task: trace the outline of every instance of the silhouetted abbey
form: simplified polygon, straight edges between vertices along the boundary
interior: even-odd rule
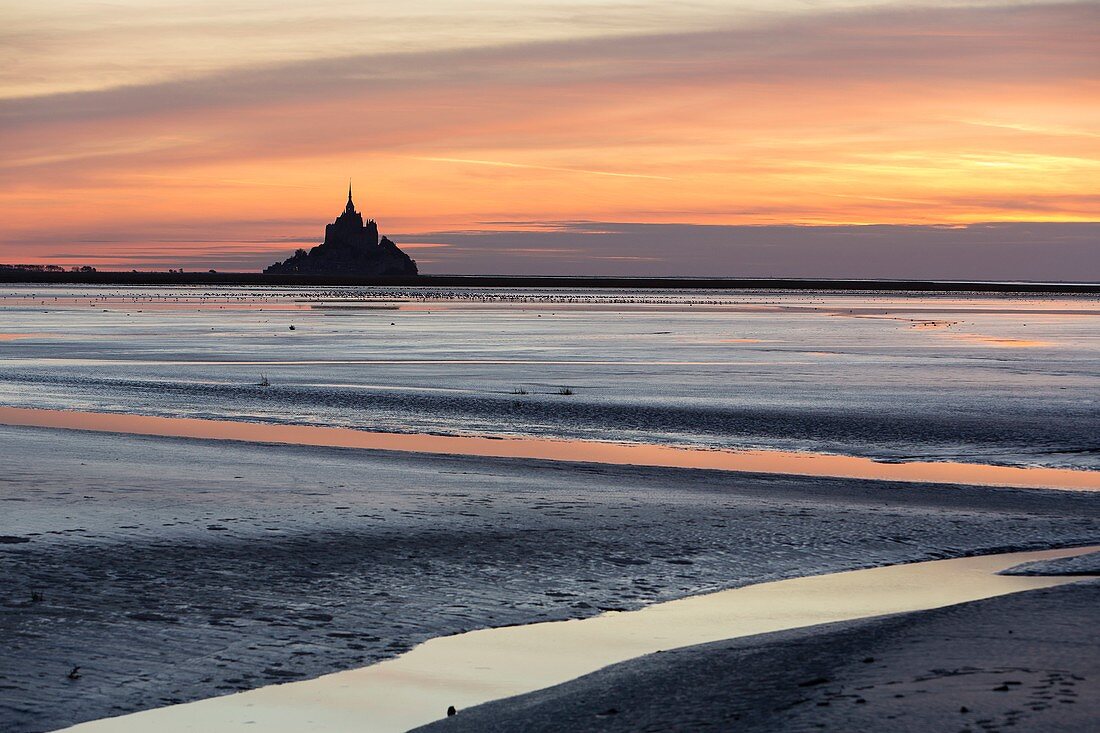
[[[344,212],[332,223],[327,225],[324,242],[308,251],[299,248],[290,259],[273,264],[263,271],[269,274],[360,275],[376,277],[417,275],[417,267],[415,262],[386,237],[379,238],[378,228],[375,220],[367,220],[365,224],[362,215],[355,210],[352,198],[352,190],[349,182],[348,200]]]

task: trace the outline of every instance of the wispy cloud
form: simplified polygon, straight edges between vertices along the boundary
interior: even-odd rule
[[[563,167],[527,164],[510,162],[441,157],[418,157],[414,159],[435,162],[440,162],[462,164],[549,171],[604,176],[661,180],[676,180],[672,177],[632,173],[603,171]]]
[[[958,120],[963,124],[975,126],[1046,135],[1077,137],[1100,138],[1100,131],[1080,129],[1074,129],[1056,125],[1050,125],[1030,124],[1014,122],[1002,122],[975,120]]]

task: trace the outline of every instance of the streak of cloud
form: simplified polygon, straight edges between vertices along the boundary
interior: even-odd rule
[[[510,162],[441,157],[420,157],[415,159],[433,162],[439,162],[499,167],[550,171],[592,175],[660,180],[676,180],[670,177],[631,173],[602,171],[572,168],[526,164]]]

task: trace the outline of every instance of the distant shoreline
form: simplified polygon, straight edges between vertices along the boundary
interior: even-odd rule
[[[994,282],[927,280],[790,278],[593,277],[565,276],[491,276],[425,275],[397,278],[309,275],[275,275],[245,272],[208,273],[194,272],[38,272],[19,270],[0,270],[0,284],[120,285],[153,286],[177,285],[258,286],[400,286],[485,288],[500,287],[528,288],[627,289],[738,289],[957,292],[1100,294],[1100,283],[1020,282]]]

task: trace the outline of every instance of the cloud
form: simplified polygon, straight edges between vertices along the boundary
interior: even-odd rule
[[[584,275],[793,277],[1100,281],[1100,223],[987,223],[964,226],[713,226],[608,222],[563,222],[553,230],[431,233],[432,240],[451,242],[451,250],[435,254],[431,272],[462,274],[561,274]],[[540,252],[543,248],[558,253],[550,262],[539,256],[524,256],[524,251]]]
[[[411,241],[410,253],[426,273],[618,276],[893,278],[978,280],[1099,281],[1100,277],[1100,223],[1037,223],[999,222],[959,226],[719,226],[562,221],[498,231],[440,231],[392,235],[400,245]],[[90,256],[78,249],[53,248],[42,242],[35,260],[67,265],[92,264],[103,269],[164,268],[256,270],[289,255],[295,245],[290,240],[252,243],[195,243],[167,251],[155,242],[127,242],[107,254]],[[0,261],[27,261],[1,246]],[[431,249],[418,249],[416,243],[431,242]]]
[[[527,43],[437,52],[369,54],[317,59],[229,71],[158,83],[0,100],[0,120],[7,126],[79,122],[260,106],[270,108],[313,100],[319,103],[378,94],[453,90],[553,88],[560,85],[617,83],[631,88],[653,85],[704,84],[716,81],[774,83],[789,80],[875,81],[885,79],[949,82],[971,86],[984,80],[1021,82],[1058,78],[1096,79],[1096,43],[1100,37],[1100,6],[1088,2],[1059,5],[868,10],[787,17],[773,24],[708,31]]]

